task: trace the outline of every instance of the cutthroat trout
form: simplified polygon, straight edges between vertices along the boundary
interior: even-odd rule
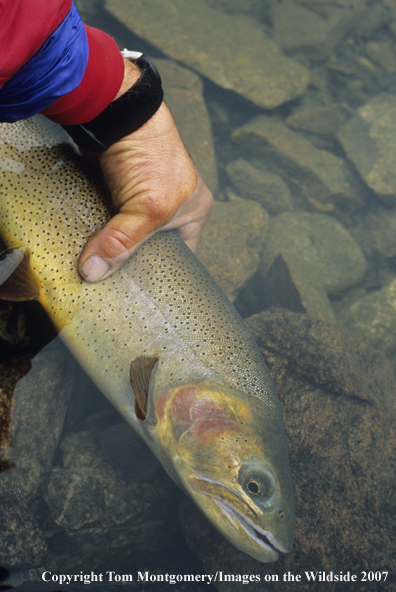
[[[152,236],[117,273],[100,283],[92,284],[82,281],[77,272],[77,257],[88,237],[108,220],[111,214],[99,187],[89,176],[61,130],[39,117],[14,124],[0,124],[0,232],[9,250],[0,267],[0,297],[17,300],[37,299],[45,308],[67,346],[106,397],[146,442],[171,476],[192,498],[217,529],[236,547],[263,562],[275,561],[280,553],[290,552],[295,529],[293,492],[280,405],[274,386],[256,343],[241,318],[218,286],[176,232],[160,232]]]

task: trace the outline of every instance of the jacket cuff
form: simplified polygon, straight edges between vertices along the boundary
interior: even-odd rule
[[[45,109],[42,113],[51,120],[62,125],[73,125],[85,123],[95,118],[113,101],[121,86],[124,76],[124,63],[121,53],[113,38],[98,29],[84,25],[87,33],[89,49],[89,56],[86,69],[80,85],[72,91],[66,94]]]

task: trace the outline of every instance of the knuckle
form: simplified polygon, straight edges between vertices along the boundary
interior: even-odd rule
[[[136,236],[135,232],[131,229],[125,227],[121,227],[114,226],[111,230],[106,236],[103,247],[106,252],[107,256],[111,258],[123,254],[127,251],[130,250],[136,241]]]
[[[171,218],[174,213],[174,209],[173,205],[169,199],[164,198],[159,199],[159,198],[154,199],[150,199],[146,212],[146,215],[150,225],[157,227],[167,222]]]

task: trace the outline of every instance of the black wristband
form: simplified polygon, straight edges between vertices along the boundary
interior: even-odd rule
[[[160,76],[156,68],[147,57],[142,54],[137,59],[131,60],[141,69],[141,75],[131,88],[113,102],[101,113],[91,121],[78,125],[62,126],[80,148],[88,149],[95,152],[106,150],[109,146],[143,126],[155,113],[161,105],[163,98],[163,90]]]

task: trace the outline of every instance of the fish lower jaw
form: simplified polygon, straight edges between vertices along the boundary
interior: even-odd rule
[[[288,552],[280,546],[275,540],[272,534],[258,527],[247,519],[231,506],[226,503],[222,500],[214,498],[223,511],[235,525],[235,518],[241,527],[244,529],[251,539],[252,539],[262,547],[268,551],[272,552],[276,556],[274,560],[278,559],[278,552],[284,553]]]

